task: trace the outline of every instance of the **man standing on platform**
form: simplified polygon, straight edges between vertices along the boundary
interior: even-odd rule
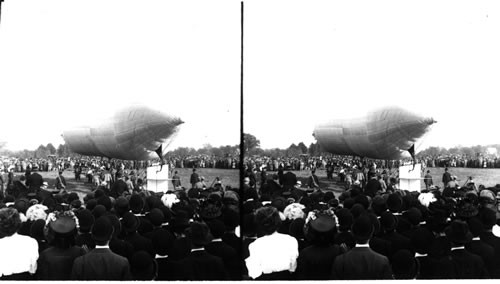
[[[429,187],[433,185],[432,175],[430,174],[430,170],[427,170],[427,172],[425,176],[424,177],[424,183],[426,187],[426,190],[428,190],[431,188]]]
[[[172,183],[175,190],[176,189],[181,188],[181,184],[180,177],[178,175],[178,171],[175,171],[172,179]]]
[[[194,188],[195,184],[198,182],[199,178],[198,174],[196,172],[196,168],[193,168],[193,173],[192,173],[190,178],[190,182],[192,186],[191,188]]]
[[[446,188],[448,184],[452,179],[451,175],[448,171],[448,169],[446,166],[445,171],[442,177],[442,181],[444,185],[443,184],[443,188]]]

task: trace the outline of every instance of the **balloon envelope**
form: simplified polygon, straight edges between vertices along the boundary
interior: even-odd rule
[[[83,155],[104,157],[128,160],[145,160],[155,156],[154,151],[173,138],[178,130],[178,126],[183,123],[179,118],[167,115],[161,112],[142,106],[129,106],[118,111],[109,119],[97,125],[86,127],[79,127],[67,130],[63,132],[63,138],[72,151]]]
[[[320,145],[325,151],[335,154],[344,155],[350,155],[378,159],[397,159],[415,143],[417,139],[427,132],[429,127],[436,122],[431,118],[426,118],[401,108],[397,107],[386,107],[371,111],[363,117],[348,119],[333,120],[316,126],[313,134]]]

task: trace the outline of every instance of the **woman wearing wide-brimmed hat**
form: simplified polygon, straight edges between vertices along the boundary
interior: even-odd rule
[[[75,245],[75,239],[77,232],[78,222],[77,218],[72,211],[54,211],[48,215],[45,228],[45,234],[50,246],[47,249],[40,253],[40,257],[38,261],[37,279],[44,280],[70,280],[72,267],[74,260],[87,252],[81,247]]]
[[[339,245],[334,244],[334,237],[336,233],[336,221],[333,212],[311,211],[306,219],[304,229],[306,237],[311,244],[311,245],[301,250],[297,262],[298,262],[296,274],[296,278],[303,280],[326,280],[330,279],[331,269],[335,258],[343,252]]]

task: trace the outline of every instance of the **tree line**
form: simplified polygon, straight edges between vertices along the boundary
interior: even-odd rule
[[[299,155],[322,156],[327,156],[331,154],[325,152],[319,144],[320,143],[311,143],[308,148],[303,142],[297,144],[293,143],[286,149],[275,148],[269,149],[260,149],[260,141],[252,134],[244,133],[244,148],[248,156],[265,156],[277,158],[278,157],[298,157]],[[475,157],[479,155],[487,155],[491,148],[496,149],[497,153],[500,153],[500,144],[496,144],[492,145],[479,145],[467,147],[463,146],[457,146],[450,148],[437,147],[433,146],[421,151],[417,153],[417,157],[423,157],[430,156],[434,157],[443,156],[453,156],[466,155],[469,157]]]

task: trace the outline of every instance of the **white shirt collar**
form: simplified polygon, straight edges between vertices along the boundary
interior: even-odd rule
[[[356,247],[362,247],[369,248],[369,243],[365,243],[367,244],[356,244]]]
[[[102,245],[96,245],[95,248],[98,249],[109,249],[109,245],[100,246]]]

